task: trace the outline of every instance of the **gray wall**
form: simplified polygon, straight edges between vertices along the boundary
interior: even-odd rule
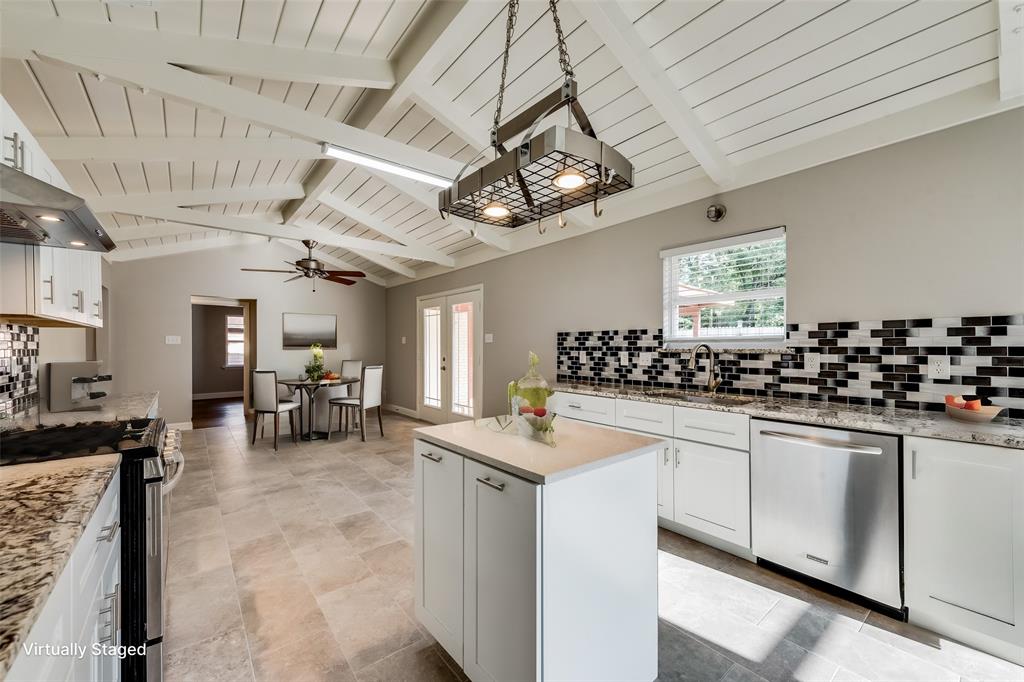
[[[495,341],[484,346],[484,415],[504,411],[506,381],[524,373],[531,348],[542,357],[541,371],[554,380],[555,331],[662,326],[660,249],[780,225],[788,226],[788,321],[805,322],[1024,312],[1024,109],[1019,109],[727,193],[718,199],[728,207],[727,218],[715,225],[704,218],[707,199],[593,233],[387,290],[388,402],[415,409],[415,297],[477,283],[484,284],[484,325]]]
[[[112,266],[111,315],[115,323],[111,335],[117,392],[160,391],[161,413],[170,423],[188,421],[191,416],[192,376],[191,371],[191,295],[257,300],[257,367],[277,370],[283,376],[298,376],[309,357],[308,351],[282,350],[282,312],[332,313],[338,315],[339,349],[325,351],[327,365],[339,370],[343,358],[359,358],[371,363],[384,361],[384,288],[363,281],[351,287],[321,282],[315,295],[305,280],[283,284],[286,275],[238,272],[241,267],[280,268],[282,260],[295,261],[297,252],[264,242],[127,262],[117,262]],[[164,345],[166,335],[182,336],[182,345]]]
[[[243,367],[224,367],[226,349],[225,324],[227,315],[243,315],[242,307],[200,305],[192,304],[192,388],[193,396],[200,394],[235,392],[241,395],[243,388]]]

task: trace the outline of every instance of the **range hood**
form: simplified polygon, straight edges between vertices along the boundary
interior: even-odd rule
[[[115,249],[115,244],[83,199],[4,164],[0,164],[0,242],[50,246],[90,251],[106,252]]]

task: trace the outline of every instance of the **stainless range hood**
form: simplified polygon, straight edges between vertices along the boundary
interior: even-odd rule
[[[4,164],[0,164],[0,242],[47,246],[104,252],[113,250],[116,246],[83,199]]]

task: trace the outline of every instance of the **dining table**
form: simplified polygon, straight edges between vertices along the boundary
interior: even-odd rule
[[[308,433],[300,435],[302,440],[310,441],[325,438],[314,431],[313,425],[314,421],[314,395],[321,387],[349,385],[360,382],[360,377],[342,377],[335,379],[321,379],[317,381],[306,379],[279,379],[277,383],[293,390],[299,389],[307,396],[309,404],[308,417]],[[300,400],[300,426],[302,419],[302,409]]]

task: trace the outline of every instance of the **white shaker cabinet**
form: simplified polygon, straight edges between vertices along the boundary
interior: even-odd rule
[[[463,457],[417,440],[414,450],[414,471],[417,512],[415,516],[416,564],[415,605],[417,618],[424,623],[448,652],[462,665],[463,610]]]
[[[465,464],[464,483],[465,535],[465,632],[463,669],[473,681],[526,680],[541,679],[541,666],[538,615],[540,611],[540,565],[538,553],[540,510],[540,487],[469,459]]]
[[[967,443],[912,437],[904,441],[905,599],[911,621],[1024,664],[1024,455],[1018,450]]]
[[[750,452],[690,441],[677,439],[674,442],[674,488],[673,521],[743,547],[750,547]]]
[[[6,243],[0,246],[0,303],[0,314],[8,316],[31,316],[62,324],[67,323],[84,326],[102,327],[102,262],[101,253],[43,246],[34,246]]]

